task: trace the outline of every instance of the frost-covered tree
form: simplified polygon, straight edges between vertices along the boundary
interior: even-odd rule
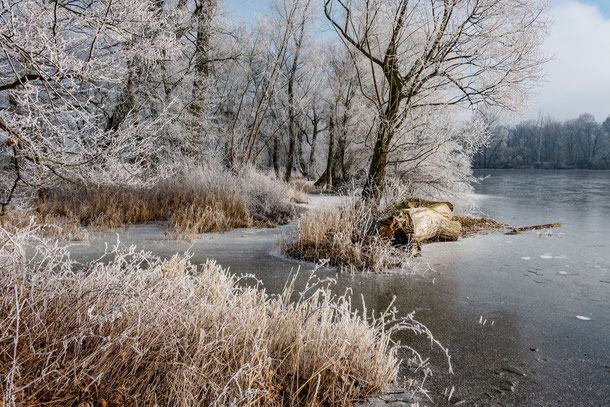
[[[290,152],[290,160],[287,154],[282,154],[288,164],[284,177],[290,178],[295,167],[299,143],[303,113],[310,98],[312,88],[317,79],[314,73],[315,63],[311,58],[310,36],[315,8],[312,0],[277,0],[259,21],[250,27],[243,27],[235,31],[235,47],[239,50],[238,57],[222,65],[222,70],[216,71],[215,83],[219,100],[218,111],[224,123],[223,132],[227,133],[226,153],[228,165],[236,168],[259,163],[264,152],[271,152],[271,160],[279,175],[280,147],[286,134]]]
[[[317,185],[324,185],[336,187],[353,179],[362,168],[362,151],[371,135],[371,131],[375,124],[376,116],[359,90],[358,65],[361,61],[353,57],[341,44],[331,43],[326,46],[327,57],[326,68],[327,81],[326,96],[327,113],[329,128],[325,170],[317,181]]]
[[[378,114],[378,126],[363,195],[367,198],[379,198],[384,183],[390,152],[398,148],[396,143],[406,131],[412,134],[424,133],[429,117],[440,110],[469,109],[481,104],[516,109],[526,100],[530,89],[541,78],[540,65],[546,60],[540,50],[547,24],[544,14],[548,2],[543,0],[408,0],[324,0],[325,15],[348,48],[366,60],[369,69],[360,72],[362,89]],[[424,118],[420,126],[417,122],[420,117]],[[410,142],[403,139],[399,143]]]
[[[137,114],[128,115],[115,125],[108,126],[108,108],[117,100],[126,78],[142,75],[160,61],[175,59],[182,50],[170,21],[153,0],[92,0],[68,2],[29,0],[6,0],[1,3],[0,19],[0,133],[4,166],[1,179],[3,211],[19,186],[42,187],[60,179],[79,184],[104,184],[120,179],[140,182],[138,176],[149,171],[149,157],[157,148],[153,137],[163,123],[163,115],[145,120]],[[128,95],[134,95],[128,87]]]

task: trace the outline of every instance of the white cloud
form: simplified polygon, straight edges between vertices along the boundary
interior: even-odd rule
[[[561,120],[573,118],[585,112],[595,115],[598,121],[602,121],[610,115],[610,18],[604,17],[597,7],[572,1],[558,3],[551,11],[554,22],[551,34],[545,44],[545,52],[555,58],[544,67],[547,74],[546,81],[531,102],[528,117],[536,117],[539,111]]]

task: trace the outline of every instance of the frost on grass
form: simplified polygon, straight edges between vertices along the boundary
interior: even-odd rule
[[[151,222],[168,222],[176,237],[191,239],[202,233],[225,231],[233,228],[270,226],[288,222],[294,213],[291,201],[296,192],[290,185],[277,179],[273,176],[248,167],[235,174],[215,162],[188,167],[172,177],[158,182],[154,187],[103,186],[96,188],[85,188],[66,184],[40,191],[28,202],[10,211],[8,215],[0,217],[0,227],[26,227],[33,215],[37,223],[58,226],[44,228],[46,235],[73,240],[81,240],[87,237],[82,228],[101,230]]]
[[[323,282],[310,282],[302,293],[294,293],[294,279],[278,296],[270,296],[257,284],[245,285],[241,278],[231,275],[212,260],[197,268],[186,255],[176,255],[168,260],[117,245],[97,261],[84,265],[76,265],[70,260],[67,250],[56,242],[39,237],[36,227],[29,226],[13,233],[0,229],[0,357],[2,405],[75,405],[79,403],[114,406],[157,405],[349,405],[396,384],[400,363],[396,353],[407,346],[396,344],[391,338],[399,330],[430,336],[432,343],[438,344],[427,329],[409,316],[399,319],[392,308],[380,313],[356,312],[348,295],[334,296]],[[425,365],[424,360],[413,351],[407,364],[414,366]]]
[[[284,252],[291,257],[318,263],[319,259],[327,259],[327,265],[349,270],[368,271],[382,273],[392,268],[404,268],[411,264],[411,251],[407,248],[394,246],[391,241],[380,236],[376,230],[379,214],[377,209],[353,196],[345,199],[343,203],[337,206],[316,209],[309,212],[297,222],[291,234],[285,238],[282,244]]]

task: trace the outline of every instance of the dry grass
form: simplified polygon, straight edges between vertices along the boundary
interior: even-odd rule
[[[144,405],[177,406],[251,405],[257,406],[304,405],[348,405],[380,391],[395,382],[400,362],[396,356],[399,346],[391,340],[392,334],[400,329],[430,335],[425,327],[408,317],[396,318],[393,311],[387,311],[374,318],[354,312],[349,296],[333,297],[327,287],[311,285],[292,303],[293,285],[288,286],[280,296],[269,296],[259,288],[245,285],[211,260],[200,268],[191,265],[187,256],[177,256],[165,261],[148,253],[116,248],[100,260],[76,271],[64,248],[37,236],[36,228],[29,227],[12,234],[0,228],[0,368],[2,405],[94,406],[129,406]],[[415,353],[411,363],[422,362]]]
[[[302,183],[290,183],[291,196],[290,197],[291,202],[293,202],[299,204],[307,204],[309,201],[306,194],[304,184]]]
[[[176,232],[173,236],[191,239],[202,233],[223,231],[244,227],[264,227],[285,223],[291,219],[293,213],[290,199],[296,194],[288,185],[250,169],[236,175],[227,171],[207,168],[190,169],[188,174],[164,181],[151,188],[124,188],[120,187],[82,188],[71,186],[41,191],[30,204],[31,209],[15,210],[0,218],[0,225],[6,228],[24,226],[32,216],[38,224],[58,225],[58,228],[50,229],[51,234],[70,239],[79,238],[81,226],[96,231],[152,222],[167,222]]]
[[[77,219],[69,218],[48,212],[44,213],[40,213],[35,211],[21,209],[12,211],[9,215],[0,216],[0,227],[7,230],[16,231],[26,227],[33,222],[42,225],[40,228],[40,233],[48,237],[72,241],[81,241],[89,239],[89,234],[86,230],[82,228],[81,224]]]
[[[296,180],[291,182],[292,187],[303,192],[307,194],[316,194],[333,193],[332,189],[330,189],[326,186],[315,186],[313,182],[304,180]]]
[[[383,238],[377,233],[377,227],[378,213],[371,207],[355,197],[351,197],[339,206],[311,211],[298,221],[292,234],[283,241],[283,251],[290,257],[316,262],[322,259],[327,259],[329,265],[339,267],[343,269],[382,273],[392,268],[404,268],[409,264],[410,254],[410,249],[393,246],[391,241]]]

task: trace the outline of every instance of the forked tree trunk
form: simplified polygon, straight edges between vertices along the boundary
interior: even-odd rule
[[[390,60],[388,71],[386,75],[390,84],[388,104],[385,113],[381,118],[376,141],[371,160],[368,176],[362,192],[363,199],[376,202],[379,202],[382,197],[388,161],[388,152],[394,133],[394,126],[397,120],[398,111],[403,98],[402,91],[402,84],[397,76],[398,70],[396,63]]]

